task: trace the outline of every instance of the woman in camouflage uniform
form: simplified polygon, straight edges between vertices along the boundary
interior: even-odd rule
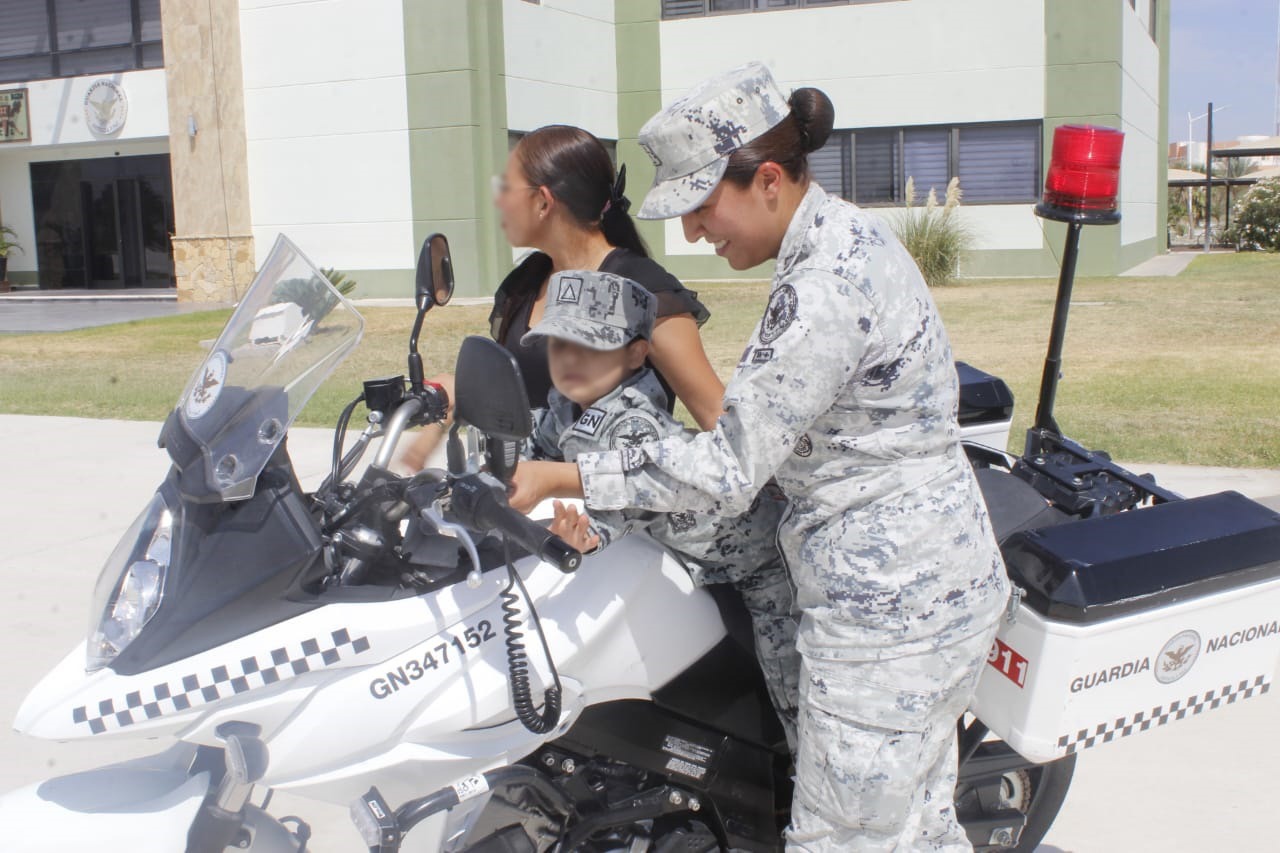
[[[791,500],[778,534],[803,614],[797,644],[803,658],[797,786],[787,841],[790,851],[967,850],[969,845],[955,818],[956,724],[974,688],[1008,594],[1008,582],[975,478],[960,446],[957,419],[958,382],[948,340],[926,286],[911,257],[880,220],[825,192],[809,179],[806,154],[822,147],[834,123],[831,102],[817,89],[799,89],[786,99],[765,67],[753,63],[708,81],[651,119],[639,135],[658,172],[639,214],[642,218],[682,217],[686,239],[710,241],[736,270],[777,259],[769,301],[728,386],[717,427],[689,441],[665,440],[618,451],[579,455],[577,462],[588,509],[610,510],[626,507],[740,514],[772,477]],[[523,505],[561,476],[532,464],[521,467],[515,500]]]

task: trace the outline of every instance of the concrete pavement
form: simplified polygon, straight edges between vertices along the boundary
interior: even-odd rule
[[[180,303],[174,301],[148,298],[126,299],[82,299],[71,297],[36,299],[14,296],[0,297],[0,333],[61,332],[145,319],[224,308],[228,305]]]
[[[1200,253],[1191,251],[1177,253],[1169,252],[1156,255],[1120,274],[1125,277],[1158,277],[1175,276],[1183,272]]]
[[[24,739],[8,728],[25,693],[85,635],[91,590],[101,565],[168,469],[166,454],[155,447],[159,424],[0,415],[0,541],[6,543],[0,561],[4,590],[0,602],[0,698],[0,792],[44,778],[158,750],[163,744],[145,741],[85,741],[63,744]],[[1041,850],[1082,852],[1148,849],[1173,852],[1210,850],[1257,851],[1277,849],[1274,814],[1269,813],[1280,769],[1279,706],[1274,695],[1243,702],[1082,753],[1067,802]],[[1280,494],[1280,472],[1136,465],[1137,470],[1151,470],[1168,486],[1189,495],[1231,488],[1256,498]],[[342,810],[278,794],[272,812],[300,814],[317,830],[310,849],[322,853],[363,849]],[[331,432],[301,428],[290,435],[294,462],[304,481],[314,486],[326,471]]]

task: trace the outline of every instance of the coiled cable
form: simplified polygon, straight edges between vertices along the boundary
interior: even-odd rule
[[[517,717],[528,730],[536,734],[545,734],[557,726],[561,718],[562,686],[532,599],[515,567],[508,538],[503,535],[503,547],[510,581],[501,595],[501,601],[512,703]],[[553,684],[544,691],[544,710],[539,712],[533,700],[528,658],[524,642],[523,622],[520,605],[522,596],[527,605],[530,622],[537,631]]]

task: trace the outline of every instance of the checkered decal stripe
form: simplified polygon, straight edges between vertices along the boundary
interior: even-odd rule
[[[1193,695],[1184,700],[1175,701],[1166,706],[1157,706],[1148,712],[1138,712],[1131,717],[1118,718],[1112,723],[1102,723],[1091,729],[1081,729],[1073,735],[1061,735],[1057,745],[1067,755],[1159,726],[1242,700],[1267,693],[1271,683],[1265,675],[1258,675],[1251,684],[1246,678],[1235,685],[1226,685],[1219,691],[1211,690],[1201,695]]]
[[[232,665],[217,666],[208,671],[157,684],[148,690],[133,691],[119,701],[109,698],[92,705],[76,707],[73,712],[73,723],[87,725],[93,734],[98,734],[194,707],[289,679],[311,671],[325,668],[370,649],[370,643],[365,635],[352,640],[346,628],[331,632],[329,640],[324,641],[314,638],[275,649],[264,656],[249,656]]]

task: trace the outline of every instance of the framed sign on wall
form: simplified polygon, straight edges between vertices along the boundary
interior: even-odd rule
[[[0,143],[11,142],[30,142],[29,104],[28,91],[25,87],[16,89],[0,90]]]

